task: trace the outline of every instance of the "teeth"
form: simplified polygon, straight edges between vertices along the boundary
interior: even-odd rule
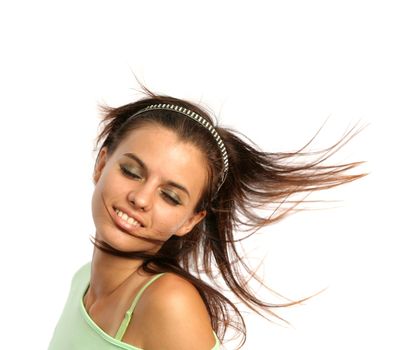
[[[139,222],[133,218],[128,216],[127,214],[117,209],[115,209],[117,215],[130,224],[134,226],[141,226]]]

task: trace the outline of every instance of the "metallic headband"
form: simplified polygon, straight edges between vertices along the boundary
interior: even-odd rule
[[[135,117],[145,112],[155,110],[167,110],[179,113],[192,119],[197,122],[209,131],[212,135],[216,141],[218,146],[221,153],[223,164],[223,173],[220,180],[218,184],[217,193],[223,184],[227,176],[228,169],[229,165],[227,151],[222,139],[213,126],[206,120],[198,114],[190,110],[183,107],[171,104],[159,103],[161,104],[156,104],[150,105],[140,110],[128,118],[130,119]]]

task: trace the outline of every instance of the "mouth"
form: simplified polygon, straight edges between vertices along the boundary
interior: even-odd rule
[[[115,224],[120,230],[139,239],[141,239],[154,244],[162,244],[165,242],[160,240],[149,237],[148,229],[143,229],[146,227],[143,223],[142,219],[139,216],[135,215],[135,218],[129,215],[124,211],[116,207],[112,206],[112,212],[110,212],[110,216],[111,216]],[[133,213],[130,215],[134,215]]]
[[[125,212],[117,208],[113,207],[113,209],[115,213],[118,217],[122,223],[124,223],[124,228],[126,228],[125,226],[128,225],[133,228],[138,227],[144,227],[143,223],[141,222],[139,218],[135,218],[131,216],[130,216]]]

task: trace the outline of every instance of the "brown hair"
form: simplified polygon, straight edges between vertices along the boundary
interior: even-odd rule
[[[206,110],[191,102],[167,96],[157,95],[145,89],[148,96],[138,101],[116,108],[102,107],[104,114],[101,122],[105,125],[96,140],[95,150],[107,147],[110,154],[114,151],[125,136],[132,130],[146,123],[155,123],[172,130],[184,141],[189,141],[203,151],[209,163],[209,176],[208,183],[194,211],[207,210],[207,215],[191,232],[181,237],[173,236],[165,242],[159,251],[152,255],[143,251],[123,252],[114,249],[105,242],[94,238],[93,243],[101,250],[114,255],[143,260],[142,267],[145,271],[155,273],[166,271],[175,273],[190,281],[197,289],[205,303],[212,321],[212,327],[220,339],[223,339],[229,326],[241,332],[243,336],[239,349],[246,342],[246,328],[244,320],[233,301],[221,293],[211,267],[216,266],[229,290],[248,307],[267,319],[269,315],[286,322],[271,309],[273,308],[294,305],[306,299],[279,304],[268,303],[259,299],[249,286],[249,279],[255,279],[267,288],[258,276],[252,271],[239,254],[236,243],[265,226],[281,220],[305,200],[292,200],[293,195],[327,189],[359,179],[367,174],[346,175],[346,172],[362,163],[358,162],[336,165],[321,164],[360,131],[353,128],[337,143],[331,147],[318,152],[308,152],[304,151],[313,139],[298,151],[289,153],[270,153],[262,151],[242,134],[231,129],[218,126]],[[221,154],[215,140],[208,130],[192,120],[176,112],[165,110],[154,110],[142,113],[138,118],[128,118],[150,104],[167,103],[178,105],[196,112],[214,126],[222,139],[228,152],[229,168],[226,180],[215,197],[216,188],[222,169]],[[199,276],[204,272],[217,288],[215,288],[204,282]],[[272,208],[269,216],[262,215],[257,211],[267,207]],[[312,161],[299,162],[299,157],[315,155]],[[246,237],[238,238],[240,232],[251,232]]]

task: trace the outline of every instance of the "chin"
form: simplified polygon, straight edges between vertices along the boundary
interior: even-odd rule
[[[115,249],[123,252],[146,251],[151,251],[155,249],[154,245],[137,238],[130,234],[118,229],[114,228],[102,229],[97,230],[96,238],[102,240],[109,245]],[[101,234],[98,233],[101,232]]]

